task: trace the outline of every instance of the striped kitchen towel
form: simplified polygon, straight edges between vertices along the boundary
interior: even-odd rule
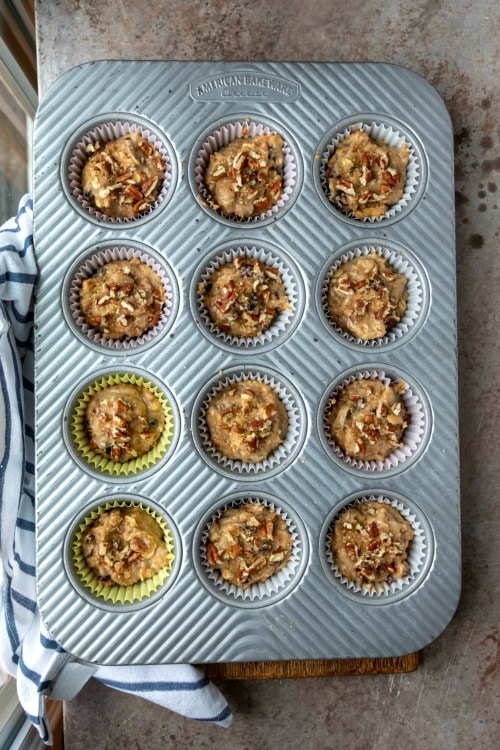
[[[37,274],[32,235],[33,205],[30,197],[26,196],[21,200],[17,216],[0,227],[0,574],[0,682],[9,674],[16,678],[19,700],[44,742],[51,745],[52,735],[45,711],[45,701],[63,668],[72,657],[55,642],[40,619],[36,601],[34,453],[33,345],[30,336],[33,322],[32,297]],[[227,727],[232,723],[232,714],[224,697],[199,669],[190,665],[98,666],[93,676],[108,686],[140,696],[187,717]]]

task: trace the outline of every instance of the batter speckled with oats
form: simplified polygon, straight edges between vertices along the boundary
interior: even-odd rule
[[[103,387],[90,397],[86,410],[86,423],[90,446],[93,451],[118,463],[123,463],[144,455],[156,445],[165,425],[165,417],[161,402],[146,386],[124,383]]]
[[[368,340],[384,337],[387,333],[403,316],[406,310],[408,296],[406,275],[397,273],[386,259],[373,251],[367,255],[354,258],[342,264],[332,275],[329,283],[327,303],[330,316],[337,325],[354,336],[364,340]]]
[[[89,278],[83,280],[80,292],[80,309],[88,325],[98,330],[108,339],[117,339],[139,337],[148,329],[158,324],[166,296],[164,287],[156,271],[135,257],[131,259],[112,261],[102,266]]]
[[[259,503],[246,503],[237,507],[225,509],[219,518],[210,524],[206,554],[209,565],[213,568],[219,570],[223,579],[243,589],[255,584],[264,582],[286,565],[290,558],[293,545],[293,539],[286,522],[277,512]]]
[[[410,155],[407,144],[403,143],[400,147],[392,147],[381,141],[374,141],[364,130],[357,130],[348,135],[339,143],[329,160],[325,174],[328,184],[330,200],[346,213],[351,213],[358,219],[382,217],[388,209],[402,198],[406,181],[406,173]]]
[[[272,133],[266,135],[238,138],[211,155],[205,175],[205,184],[211,196],[213,208],[226,215],[244,218],[261,215],[273,207],[279,199],[282,192],[282,170],[285,160],[283,148],[283,140],[280,135]]]
[[[113,218],[133,218],[143,213],[154,205],[163,183],[166,169],[166,164],[156,147],[137,132],[134,131],[113,140],[88,144],[86,148],[90,155],[82,170],[81,183],[84,196],[96,209]]]
[[[288,429],[288,418],[286,409],[275,390],[267,384],[257,380],[250,379],[226,386],[211,399],[206,414],[206,420],[212,443],[221,454],[229,459],[253,463],[261,462],[274,452],[283,441]]]
[[[386,583],[390,585],[394,580],[406,577],[410,571],[407,556],[408,550],[415,533],[411,525],[396,508],[387,503],[375,501],[366,501],[352,506],[343,512],[337,519],[331,539],[331,549],[333,560],[340,574],[349,581],[353,581],[360,586],[370,590]]]
[[[155,519],[145,510],[135,507],[122,507],[104,511],[85,531],[82,537],[82,551],[88,566],[105,586],[119,585],[128,586],[153,577],[161,570],[170,566],[173,559],[166,546],[162,529]]]
[[[290,310],[290,303],[279,271],[256,258],[238,256],[233,261],[226,263],[212,273],[207,281],[202,282],[199,286],[199,291],[203,296],[204,305],[213,323],[220,330],[234,337],[255,337],[267,330],[280,312]]]
[[[327,418],[331,437],[347,456],[363,461],[383,461],[389,454],[402,445],[401,439],[411,419],[401,397],[408,386],[401,380],[387,385],[377,378],[371,379],[365,378],[355,380],[347,385],[331,400]]]

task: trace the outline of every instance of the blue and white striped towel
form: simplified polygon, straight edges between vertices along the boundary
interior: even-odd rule
[[[46,744],[52,744],[52,733],[46,717],[45,700],[62,669],[71,657],[53,639],[41,622],[36,602],[34,460],[33,344],[30,337],[33,319],[31,302],[37,273],[32,236],[33,204],[28,195],[20,203],[18,214],[0,228],[0,574],[0,685],[3,672],[16,677],[20,703]],[[108,686],[145,698],[184,716],[228,727],[232,721],[232,714],[223,696],[198,668],[190,665],[99,666],[93,676]]]

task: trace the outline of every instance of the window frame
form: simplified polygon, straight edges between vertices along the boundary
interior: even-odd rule
[[[38,100],[37,93],[33,85],[21,67],[2,35],[3,30],[0,26],[0,77],[12,96],[13,96],[26,113],[27,178],[30,188],[32,183],[32,128]],[[9,678],[0,688],[0,748],[24,748],[29,738],[29,747],[37,747],[38,735],[27,718],[18,700],[15,679]],[[0,582],[4,578],[0,571]]]

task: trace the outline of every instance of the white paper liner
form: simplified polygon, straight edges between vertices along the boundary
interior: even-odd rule
[[[166,196],[171,184],[172,174],[172,167],[168,152],[165,146],[153,132],[138,124],[124,120],[117,122],[110,122],[97,126],[83,135],[74,148],[69,159],[68,172],[70,191],[72,196],[82,208],[98,220],[114,224],[126,224],[136,221],[153,212]],[[82,170],[89,157],[86,147],[90,143],[111,141],[131,132],[137,132],[158,150],[166,165],[163,183],[160,191],[154,204],[135,217],[127,218],[123,217],[119,218],[111,217],[96,209],[84,196],[81,185],[81,176]]]
[[[296,279],[287,265],[279,256],[262,247],[242,245],[225,250],[212,258],[199,278],[198,283],[208,282],[212,273],[239,256],[258,259],[265,264],[279,271],[283,283],[290,303],[290,310],[279,312],[269,327],[258,336],[250,337],[236,337],[220,330],[213,322],[204,304],[202,292],[197,291],[196,297],[199,313],[203,322],[212,335],[225,343],[242,348],[251,348],[266,344],[275,339],[286,330],[298,308],[298,291]]]
[[[112,350],[132,350],[138,348],[147,343],[161,333],[170,320],[174,307],[174,292],[169,276],[163,267],[156,259],[141,250],[124,246],[116,246],[97,251],[88,257],[76,271],[70,283],[68,301],[70,313],[75,324],[82,334],[95,343]],[[97,269],[110,262],[120,260],[128,260],[135,258],[153,269],[158,275],[164,287],[166,299],[157,325],[150,328],[140,337],[118,340],[106,338],[102,333],[88,324],[80,309],[80,294],[82,282],[93,275]]]
[[[225,594],[237,600],[248,601],[254,601],[263,600],[278,594],[292,581],[298,570],[302,553],[302,546],[298,530],[292,519],[280,505],[258,495],[246,496],[233,500],[222,506],[215,512],[207,523],[201,535],[200,554],[201,561],[204,572],[216,590]],[[210,525],[217,520],[226,509],[240,506],[251,503],[258,503],[272,510],[281,516],[287,524],[288,529],[293,539],[293,546],[290,558],[286,566],[261,583],[254,584],[245,589],[239,587],[223,579],[219,571],[211,567],[207,561],[206,550]]]
[[[421,178],[422,169],[419,163],[417,151],[407,137],[391,126],[378,121],[363,123],[358,122],[346,128],[332,139],[321,156],[320,173],[320,182],[323,190],[331,206],[343,215],[360,222],[367,223],[375,223],[392,218],[407,206],[416,192],[418,183]],[[346,211],[330,199],[328,181],[325,174],[328,162],[340,142],[353,132],[358,130],[364,130],[374,141],[382,141],[391,147],[400,148],[404,142],[408,146],[409,154],[409,161],[407,167],[405,187],[401,199],[395,204],[389,207],[381,217],[366,217],[360,220],[350,212]]]
[[[285,139],[283,147],[284,157],[282,194],[276,204],[269,210],[259,215],[246,218],[224,214],[213,206],[211,195],[206,187],[204,179],[211,155],[238,138],[243,137],[251,137],[278,132],[269,126],[253,121],[245,121],[241,122],[228,123],[208,136],[201,146],[195,160],[194,178],[196,187],[207,206],[211,208],[216,216],[234,223],[247,224],[253,224],[273,216],[283,208],[290,198],[295,188],[297,176],[297,167],[293,152]]]
[[[265,472],[277,466],[287,460],[296,447],[300,431],[300,421],[299,408],[292,394],[285,385],[273,376],[263,372],[246,371],[222,378],[209,389],[203,401],[198,421],[198,430],[202,447],[213,462],[236,473],[245,474],[253,474]],[[282,443],[262,462],[253,463],[230,459],[221,454],[212,443],[206,420],[206,412],[211,400],[215,395],[226,387],[238,382],[243,382],[248,380],[257,380],[266,384],[273,388],[286,408],[288,419],[288,431]]]
[[[412,583],[422,569],[428,549],[428,544],[424,530],[416,515],[405,505],[399,500],[381,495],[368,495],[359,498],[341,508],[332,521],[325,539],[325,550],[328,563],[337,580],[350,591],[368,598],[376,598],[394,594],[402,591]],[[339,571],[335,564],[331,549],[331,539],[336,521],[341,514],[350,507],[371,501],[391,504],[411,525],[415,534],[407,551],[407,560],[409,567],[408,575],[402,578],[394,579],[393,583],[374,584],[373,588],[368,588],[360,585],[356,582],[347,580]]]
[[[368,472],[373,472],[387,470],[402,464],[415,453],[423,437],[425,425],[425,418],[423,406],[420,400],[405,381],[407,387],[401,397],[408,413],[411,417],[410,423],[404,432],[401,441],[403,445],[393,451],[382,461],[366,461],[358,460],[346,455],[336,443],[331,435],[328,420],[329,407],[331,399],[340,393],[343,388],[356,380],[369,379],[379,379],[386,385],[390,385],[392,381],[383,370],[359,371],[358,372],[341,381],[331,392],[326,404],[323,423],[327,442],[337,457],[350,466]]]
[[[408,332],[418,318],[422,311],[423,299],[423,292],[421,278],[408,258],[387,247],[371,245],[363,245],[352,250],[347,251],[336,261],[329,268],[323,280],[320,291],[321,299],[321,306],[332,329],[345,340],[367,348],[383,346],[399,339]],[[328,290],[331,279],[335,271],[343,264],[355,258],[368,255],[371,253],[376,253],[387,260],[397,272],[406,276],[408,280],[407,285],[408,298],[406,310],[400,321],[389,329],[386,336],[375,339],[365,340],[354,336],[339,326],[331,317],[328,307]]]

